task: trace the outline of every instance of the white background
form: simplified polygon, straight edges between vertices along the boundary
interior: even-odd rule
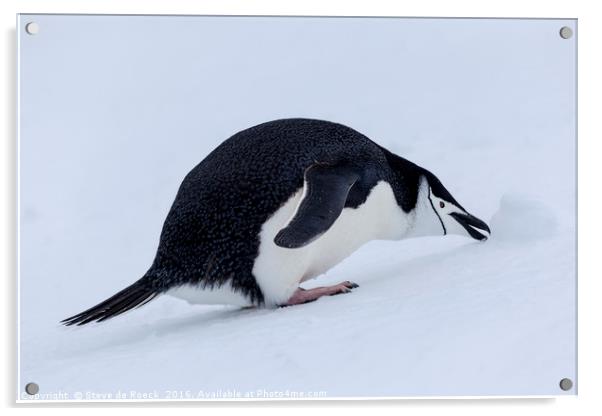
[[[576,399],[565,399],[554,402],[530,402],[530,412],[558,410],[568,411],[567,406],[583,408],[588,405],[588,396],[593,398],[596,391],[596,357],[593,353],[596,349],[597,340],[594,336],[594,320],[599,313],[594,312],[597,271],[594,267],[593,258],[587,258],[593,253],[594,245],[586,242],[595,243],[596,218],[587,214],[596,212],[596,195],[589,199],[583,194],[589,189],[595,189],[594,171],[587,169],[595,163],[594,128],[586,124],[595,110],[593,95],[599,93],[595,79],[586,75],[595,73],[597,62],[592,62],[588,52],[588,45],[594,41],[588,21],[596,22],[595,14],[576,8],[570,10],[552,9],[550,3],[542,4],[538,7],[528,8],[521,2],[522,9],[480,9],[475,5],[467,4],[465,8],[440,5],[430,9],[424,6],[418,9],[387,7],[373,2],[369,10],[346,3],[346,8],[329,7],[321,3],[312,7],[307,1],[304,8],[279,8],[274,5],[251,10],[235,5],[230,9],[222,2],[218,8],[185,7],[173,1],[170,8],[154,6],[152,2],[146,2],[144,8],[111,5],[106,1],[103,8],[69,6],[67,1],[62,8],[48,9],[46,5],[28,2],[29,7],[14,7],[4,12],[5,32],[14,26],[14,13],[18,11],[90,12],[119,13],[133,12],[140,13],[235,13],[276,14],[289,13],[313,14],[406,15],[498,16],[579,17],[580,38],[580,86],[587,85],[580,93],[580,100],[589,99],[587,106],[580,102],[580,188],[581,192],[580,209],[580,317],[580,397]],[[10,118],[5,122],[7,138],[5,142],[6,178],[4,184],[7,201],[14,200],[14,165],[11,161],[14,155],[14,123],[13,103],[14,97],[14,73],[9,67],[5,79],[7,96],[3,103],[6,107],[2,112]],[[6,315],[8,328],[13,327],[14,311],[13,286],[10,277],[14,277],[14,235],[9,234],[3,243],[7,245],[2,252],[8,282]],[[492,404],[455,402],[447,410],[470,411],[481,406],[488,406]],[[14,230],[14,209],[7,203],[4,230]],[[433,407],[441,409],[442,401],[434,404],[404,402],[403,406],[415,406],[417,411]],[[5,43],[8,47],[4,54],[7,63],[12,63],[14,50],[10,43],[15,40],[9,36]],[[3,390],[9,393],[6,400],[11,401],[14,378],[8,373]],[[515,406],[519,403],[497,403],[503,413],[509,411],[508,406]],[[10,364],[13,360],[8,358],[6,368],[11,368]]]

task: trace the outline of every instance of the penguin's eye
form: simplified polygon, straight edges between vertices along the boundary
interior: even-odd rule
[[[439,206],[440,204],[440,208],[444,208],[445,207],[445,203],[442,201],[440,201]]]

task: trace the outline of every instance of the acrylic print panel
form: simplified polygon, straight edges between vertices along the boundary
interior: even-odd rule
[[[18,16],[19,59],[19,400],[51,400],[365,397],[562,395],[576,393],[576,20],[380,18],[38,15]],[[216,302],[247,300],[252,293],[272,302],[294,292],[299,280],[328,268],[333,267],[301,285],[308,290],[349,280],[360,285],[349,293],[284,308],[194,304],[162,292],[169,281],[204,282],[208,275],[224,287]],[[98,304],[143,277],[151,269],[151,286],[137,287],[85,317],[98,318],[156,297],[143,306],[99,323],[65,326],[58,322]],[[243,134],[212,156],[186,180],[173,220],[160,247],[161,230],[185,176],[231,135],[261,123],[290,118],[326,120],[347,126],[299,120],[272,123]],[[305,170],[313,157],[324,164],[306,172],[323,199],[299,208]],[[303,214],[280,241],[305,246],[282,248],[258,231],[278,232],[297,211]],[[460,212],[458,205],[490,226],[491,236],[485,243],[469,236],[487,234],[482,224]],[[398,155],[437,175],[443,187],[393,154]],[[27,383],[37,384],[37,396],[25,393]],[[151,268],[159,247],[159,267]],[[316,213],[314,225],[303,212]],[[572,36],[560,36],[563,26]]]

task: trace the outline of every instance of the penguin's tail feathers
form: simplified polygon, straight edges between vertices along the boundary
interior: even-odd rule
[[[101,322],[109,319],[135,308],[142,306],[157,297],[160,293],[148,286],[143,278],[112,296],[99,304],[78,314],[62,320],[61,323],[67,326],[76,325],[80,326],[93,322]]]

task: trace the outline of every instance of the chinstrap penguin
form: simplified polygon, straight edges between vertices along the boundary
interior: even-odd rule
[[[387,150],[351,128],[332,122],[309,119],[283,119],[260,124],[233,135],[214,150],[185,177],[164,223],[156,256],[151,266],[141,279],[96,306],[62,321],[66,325],[103,321],[144,304],[161,294],[171,294],[193,303],[275,307],[309,302],[322,296],[348,292],[358,286],[348,281],[333,286],[304,290],[298,285],[325,272],[370,240],[385,239],[397,240],[416,236],[458,234],[485,241],[491,231],[487,224],[467,212],[431,172]]]

